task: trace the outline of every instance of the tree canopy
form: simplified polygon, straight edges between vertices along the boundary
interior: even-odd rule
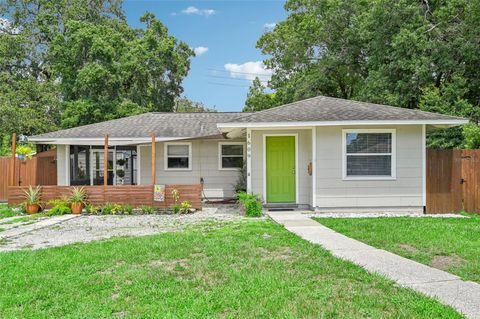
[[[277,23],[274,29],[262,35],[256,46],[270,58],[263,63],[274,72],[268,86],[275,94],[265,93],[258,83],[253,83],[245,105],[246,110],[257,110],[319,95],[366,101],[467,117],[474,123],[478,123],[480,116],[480,1],[458,0],[419,0],[415,1],[401,0],[288,0],[284,6],[289,14],[286,20]],[[432,146],[443,147],[465,146],[467,140],[479,140],[467,135],[477,131],[475,125],[464,131],[465,137],[459,129],[437,134],[428,140]]]
[[[151,13],[145,13],[139,20],[144,24],[144,28],[133,28],[128,25],[122,10],[122,0],[95,0],[91,1],[75,0],[6,0],[0,4],[0,142],[0,149],[4,149],[10,133],[36,134],[60,128],[66,128],[151,111],[174,111],[175,101],[183,91],[181,84],[190,67],[190,59],[194,54],[187,44],[170,35],[166,27]]]

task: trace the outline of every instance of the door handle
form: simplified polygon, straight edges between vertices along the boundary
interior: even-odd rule
[[[460,184],[464,184],[466,181],[463,177],[462,179],[461,177]]]
[[[295,168],[292,169],[292,174],[295,175],[296,171],[295,173]]]

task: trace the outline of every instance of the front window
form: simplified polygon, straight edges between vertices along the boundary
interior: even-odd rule
[[[74,146],[70,146],[70,185],[90,185],[90,146],[85,146],[76,145]]]
[[[70,147],[70,185],[104,185],[104,148],[101,146],[86,146],[76,145]],[[109,148],[108,155],[108,174],[107,179],[108,185],[137,185],[137,154],[135,146],[116,146]]]
[[[165,170],[191,170],[191,143],[165,143]]]
[[[237,169],[243,167],[244,155],[244,143],[219,143],[219,169]]]
[[[344,130],[344,178],[349,179],[359,179],[363,178],[370,179],[395,178],[394,162],[395,134],[395,130]]]

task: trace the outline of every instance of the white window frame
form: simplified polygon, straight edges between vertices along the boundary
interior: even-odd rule
[[[342,162],[343,180],[396,180],[396,129],[342,129]],[[373,175],[357,176],[347,176],[347,156],[348,156],[346,151],[347,145],[346,137],[348,133],[390,133],[392,137],[391,153],[356,153],[350,155],[363,155],[367,156],[390,155],[391,157],[391,176],[377,176]]]
[[[164,145],[164,170],[167,171],[191,171],[192,169],[192,143],[190,142],[165,142]],[[188,147],[188,168],[169,168],[168,165],[168,157],[169,159],[168,152],[168,146],[170,145],[187,145]],[[170,156],[173,157],[179,157],[177,156]]]
[[[242,151],[242,158],[245,163],[246,157],[246,143],[244,142],[219,142],[218,145],[218,168],[219,170],[228,171],[233,171],[241,169],[239,168],[234,168],[236,167],[230,168],[224,168],[222,158],[224,157],[222,154],[222,146],[225,145],[241,145],[243,150]],[[228,156],[224,156],[227,157],[241,157],[237,155],[230,155]]]

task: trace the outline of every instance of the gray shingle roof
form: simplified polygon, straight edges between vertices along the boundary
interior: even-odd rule
[[[226,122],[245,114],[238,112],[224,113],[220,112],[198,113],[160,113],[154,112],[107,121],[38,135],[30,137],[33,139],[77,138],[103,138],[106,133],[113,138],[141,138],[150,137],[153,131],[159,137],[189,137],[193,138],[198,137],[221,137],[219,130],[217,128],[216,124],[220,122]]]
[[[403,120],[466,120],[462,118],[433,113],[390,106],[342,99],[322,96],[316,97],[284,105],[232,119],[228,122],[243,123],[284,122],[292,122],[297,121],[301,122],[324,121],[362,121],[366,120],[373,121],[385,121],[390,120],[394,121]]]

